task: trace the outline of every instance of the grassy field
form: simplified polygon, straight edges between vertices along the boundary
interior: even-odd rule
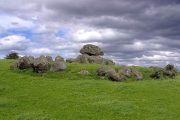
[[[9,70],[9,64],[13,61],[7,60],[0,60],[0,120],[180,120],[180,75],[175,79],[153,80],[148,77],[150,72],[149,68],[142,68],[138,67],[134,68],[143,72],[145,79],[141,81],[137,81],[130,79],[123,82],[113,82],[106,79],[102,80],[95,75],[95,71],[100,65],[89,65],[69,64],[66,71],[54,73],[47,73],[42,76],[32,73],[30,70],[26,71],[15,71]],[[83,69],[88,69],[93,75],[85,76],[81,76],[76,73]]]

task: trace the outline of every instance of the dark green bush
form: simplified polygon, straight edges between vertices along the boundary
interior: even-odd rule
[[[7,54],[5,58],[8,59],[18,59],[19,57],[18,53],[14,52],[11,53],[8,54],[8,56]]]

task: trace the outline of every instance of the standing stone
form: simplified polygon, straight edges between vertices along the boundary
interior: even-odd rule
[[[55,62],[64,62],[64,58],[60,56],[58,56],[55,58]]]
[[[133,71],[134,76],[136,80],[142,80],[143,78],[143,77],[142,73],[141,73],[137,71]]]
[[[89,56],[86,54],[82,54],[84,55],[79,55],[77,58],[77,59],[80,63],[87,64],[89,63],[88,58],[89,60]]]
[[[132,70],[126,67],[124,67],[120,69],[119,73],[127,77],[132,77],[133,75],[133,74]]]
[[[177,72],[174,66],[174,65],[169,64],[166,66],[165,67],[163,71],[163,75],[168,77],[173,78],[176,76]]]
[[[34,59],[36,59],[32,56],[28,56],[28,58],[30,62],[31,66],[34,62]]]
[[[150,74],[150,77],[154,79],[160,79],[162,77],[161,72],[162,71],[154,71],[154,72]]]
[[[109,80],[116,81],[118,82],[119,80],[119,82],[125,80],[125,79],[126,78],[121,75],[117,73],[115,72],[117,71],[109,71],[107,75]]]
[[[47,61],[50,63],[54,62],[53,61],[53,58],[50,56],[46,56]]]
[[[39,73],[43,73],[47,71],[48,71],[49,67],[49,63],[46,58],[45,56],[40,56],[40,57],[35,59],[34,62],[33,67],[32,65],[34,72]]]
[[[13,62],[10,66],[10,69],[13,70],[18,69],[18,63],[17,62]]]
[[[65,63],[63,62],[56,62],[52,64],[50,70],[50,71],[54,72],[58,71],[62,71],[66,69],[67,67]]]
[[[131,68],[123,67],[122,67],[119,72],[119,74],[129,78],[135,78],[137,80],[142,80],[143,78],[142,72],[141,74],[139,71],[130,69]]]
[[[19,58],[17,62],[19,70],[20,69],[27,69],[31,67],[31,63],[28,57],[27,56],[23,56],[25,57],[21,57],[20,60]]]
[[[106,76],[107,72],[107,69],[103,67],[99,68],[98,68],[96,72],[97,75],[100,76]]]

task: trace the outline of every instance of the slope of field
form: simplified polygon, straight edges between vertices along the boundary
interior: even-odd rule
[[[180,75],[175,79],[153,80],[148,77],[150,72],[149,68],[142,68],[138,67],[134,68],[143,72],[145,79],[141,81],[129,80],[122,82],[113,82],[106,79],[102,80],[95,75],[95,71],[100,65],[91,65],[69,64],[67,70],[62,72],[50,73],[52,72],[47,73],[42,76],[32,73],[31,70],[21,71],[15,71],[9,70],[9,64],[13,61],[9,60],[0,60],[0,120],[180,120]],[[83,69],[88,69],[93,75],[85,76],[81,76],[76,73]]]

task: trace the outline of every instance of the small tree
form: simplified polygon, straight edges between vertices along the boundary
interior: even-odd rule
[[[18,53],[14,52],[11,53],[8,54],[8,56],[7,54],[5,58],[8,59],[18,59],[19,57]]]

